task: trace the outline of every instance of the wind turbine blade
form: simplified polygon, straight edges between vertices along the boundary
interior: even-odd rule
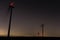
[[[10,9],[9,7],[8,10],[8,14],[10,10]]]

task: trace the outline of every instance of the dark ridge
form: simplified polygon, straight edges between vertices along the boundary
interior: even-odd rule
[[[58,40],[59,39],[60,40],[60,37],[28,37],[20,36],[18,37],[14,36],[16,37],[11,36],[13,37],[9,37],[5,36],[7,37],[3,36],[0,36],[0,40],[19,40],[17,39],[22,40],[44,40],[42,39],[51,40]]]

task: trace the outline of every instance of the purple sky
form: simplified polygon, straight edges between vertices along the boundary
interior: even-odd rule
[[[59,7],[60,3],[56,1],[57,2],[53,1],[55,2],[46,1],[42,1],[34,0],[35,1],[31,0],[27,1],[29,0],[16,0],[14,1],[16,5],[14,9],[13,10],[12,22],[11,29],[11,35],[14,36],[28,36],[26,35],[30,36],[30,35],[34,36],[32,35],[36,36],[39,31],[41,36],[41,25],[43,22],[45,29],[45,36],[59,36],[60,34],[59,29],[60,31],[59,27],[60,29],[60,5]],[[8,24],[9,22],[9,17],[8,6],[9,0],[0,0],[0,35],[7,35]]]

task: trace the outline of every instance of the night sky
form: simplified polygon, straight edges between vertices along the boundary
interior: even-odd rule
[[[40,32],[40,37],[41,35],[41,24],[44,24],[44,28],[45,32],[44,31],[46,37],[47,36],[57,36],[55,37],[60,36],[60,5],[59,1],[48,1],[44,0],[46,1],[34,0],[14,0],[15,4],[15,8],[13,8],[12,22],[11,27],[11,36],[37,36],[37,33]],[[0,0],[0,35],[3,36],[7,36],[8,26],[9,21],[9,17],[10,13],[9,12],[11,11],[8,11],[9,5],[9,1],[11,0]]]

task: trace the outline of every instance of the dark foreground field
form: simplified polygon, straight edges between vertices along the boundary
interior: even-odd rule
[[[8,37],[10,38],[6,37],[0,37],[0,40],[60,40],[60,37]]]

